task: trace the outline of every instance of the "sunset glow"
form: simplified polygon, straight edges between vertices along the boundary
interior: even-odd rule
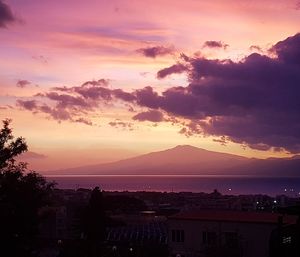
[[[300,79],[300,36],[299,32],[300,16],[299,2],[294,0],[263,0],[241,1],[225,0],[209,1],[191,0],[179,1],[95,0],[87,1],[77,0],[43,1],[25,0],[0,0],[0,119],[11,118],[14,134],[26,137],[30,153],[23,158],[29,162],[32,168],[44,171],[109,162],[136,156],[143,153],[170,148],[179,145],[192,145],[209,150],[256,158],[287,157],[300,153],[299,87]]]

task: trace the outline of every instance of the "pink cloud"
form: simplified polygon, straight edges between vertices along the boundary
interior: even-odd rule
[[[168,47],[160,46],[154,46],[152,47],[141,48],[137,50],[135,50],[139,53],[145,56],[146,57],[155,58],[159,56],[171,55],[175,53],[175,48],[172,46]]]
[[[22,88],[23,88],[31,84],[31,82],[27,80],[18,80],[16,86]]]

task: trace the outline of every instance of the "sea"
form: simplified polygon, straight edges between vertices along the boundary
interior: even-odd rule
[[[109,191],[144,191],[167,192],[204,192],[209,193],[216,189],[223,194],[239,195],[244,194],[264,194],[272,196],[281,195],[286,195],[292,197],[300,197],[300,178],[290,177],[264,177],[242,176],[236,176],[202,175],[58,175],[53,176],[46,176],[47,180],[55,182],[57,188],[65,189],[92,188],[99,186],[102,190]]]

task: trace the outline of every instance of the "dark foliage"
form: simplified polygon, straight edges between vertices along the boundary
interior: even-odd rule
[[[140,211],[147,210],[147,207],[145,203],[141,200],[137,198],[129,196],[121,195],[109,195],[104,197],[104,204],[107,211],[110,211],[116,213],[139,213]]]
[[[49,202],[53,184],[49,183],[40,175],[32,171],[28,171],[26,163],[17,163],[14,158],[27,150],[27,145],[23,137],[18,137],[15,141],[10,126],[10,120],[3,120],[4,125],[0,133],[0,228],[0,240],[4,246],[3,250],[10,253],[10,256],[32,256],[35,248],[35,240],[38,232],[39,218],[39,209],[44,206]]]
[[[97,187],[93,189],[85,214],[84,221],[84,229],[86,236],[88,240],[97,240],[101,241],[104,240],[105,234],[105,219],[106,219],[104,210],[103,201],[103,195],[101,191],[100,192],[99,187]]]

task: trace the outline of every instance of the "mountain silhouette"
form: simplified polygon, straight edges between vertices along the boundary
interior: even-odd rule
[[[135,157],[115,162],[95,165],[85,166],[74,168],[47,172],[47,175],[63,174],[64,175],[244,175],[267,176],[299,176],[300,166],[300,158],[280,158],[260,159],[248,158],[236,155],[218,152],[210,151],[192,146],[188,145],[179,145],[173,148],[161,151],[153,152]]]

